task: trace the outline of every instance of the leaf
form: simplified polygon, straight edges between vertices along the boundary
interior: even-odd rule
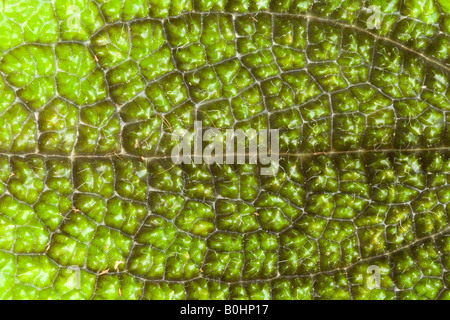
[[[372,0],[366,1],[258,0],[170,1],[112,0],[39,1],[23,0],[13,4],[3,1],[0,25],[0,229],[5,235],[0,241],[0,299],[449,299],[450,219],[450,134],[449,125],[450,24],[447,1]],[[174,163],[171,154],[177,143],[171,136],[187,131],[192,134],[197,120],[211,136],[228,130],[279,130],[279,149],[271,168],[270,163],[214,163]],[[222,147],[219,139],[206,150]]]

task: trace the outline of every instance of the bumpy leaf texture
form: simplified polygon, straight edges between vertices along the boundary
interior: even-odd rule
[[[450,173],[450,6],[448,0],[108,0],[4,0],[0,5],[0,298],[7,299],[449,299],[450,293],[449,185]],[[258,164],[173,164],[169,157],[176,142],[171,140],[172,132],[182,129],[192,130],[195,119],[203,122],[203,128],[280,129],[280,169],[275,176],[261,176]],[[366,285],[377,266],[381,275],[379,288]]]

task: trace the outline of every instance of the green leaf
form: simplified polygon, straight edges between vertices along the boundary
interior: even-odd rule
[[[0,34],[0,283],[0,299],[450,299],[450,7],[447,0],[336,0],[324,1],[302,0],[75,0],[1,1]],[[262,174],[265,163],[191,163],[175,164],[171,157],[175,133],[187,131],[193,134],[195,121],[201,121],[204,131],[225,133],[229,130],[279,130],[279,150],[272,174]]]

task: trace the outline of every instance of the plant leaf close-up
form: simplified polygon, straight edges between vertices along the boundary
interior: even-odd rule
[[[0,8],[0,299],[156,299],[280,300],[341,299],[450,299],[450,1],[444,0],[2,0]],[[229,148],[234,132],[245,132],[243,155],[232,153],[220,158],[220,150]],[[191,136],[196,150],[199,135],[203,153],[173,157],[182,140]],[[270,131],[272,140],[250,136]],[[263,148],[271,154],[271,158],[260,156]],[[251,141],[259,141],[253,150]]]

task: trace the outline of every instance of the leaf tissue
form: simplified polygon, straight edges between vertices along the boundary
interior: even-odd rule
[[[450,299],[450,4],[445,0],[6,0],[0,2],[0,299]],[[278,130],[276,170],[271,174],[261,174],[268,164],[216,162],[173,163],[170,156],[177,143],[174,133],[191,132],[199,121],[203,132]]]

